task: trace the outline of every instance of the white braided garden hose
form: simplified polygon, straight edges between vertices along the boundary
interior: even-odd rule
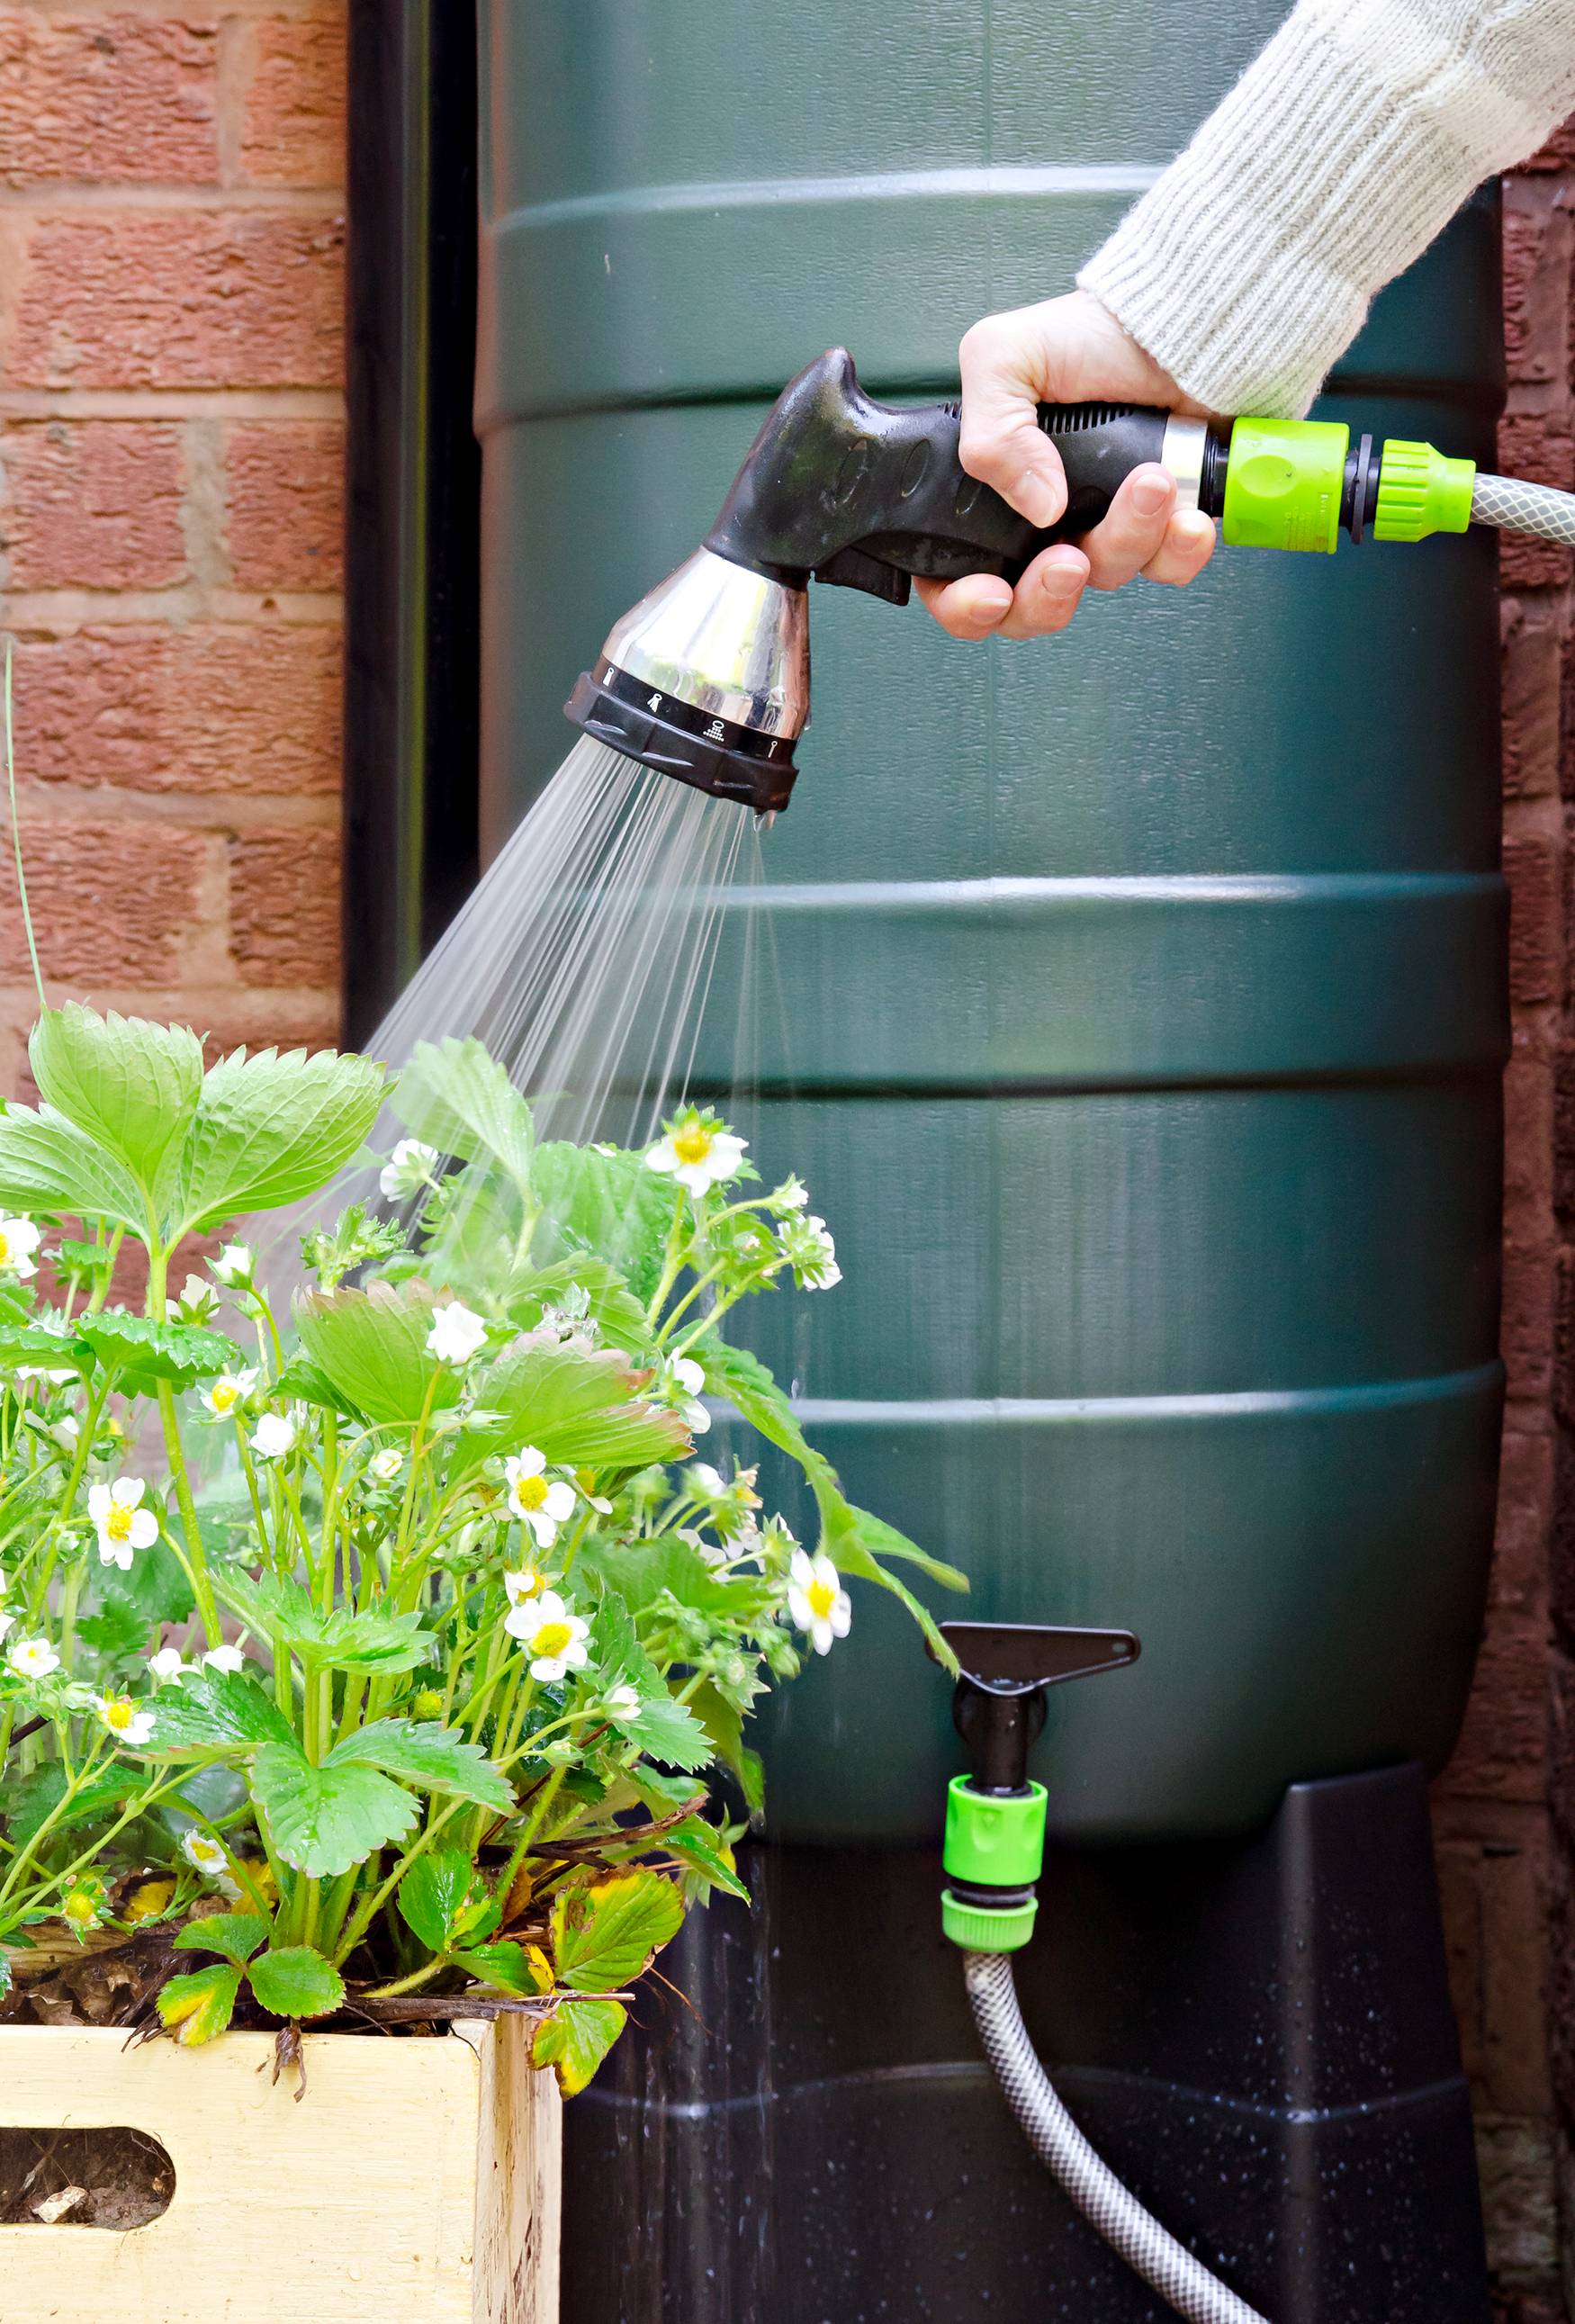
[[[1112,2249],[1177,2312],[1196,2324],[1266,2324],[1266,2319],[1229,2290],[1151,2216],[1105,2164],[1075,2125],[1045,2073],[1020,2015],[1010,1955],[966,1952],[964,1969],[970,2001],[987,2058],[1020,2126],[1036,2151],[1071,2200]]]
[[[1575,494],[1533,483],[1478,472],[1472,483],[1471,521],[1575,546]]]

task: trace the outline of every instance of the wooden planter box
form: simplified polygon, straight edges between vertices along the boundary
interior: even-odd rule
[[[12,2324],[557,2324],[561,2107],[551,2075],[530,2069],[522,2019],[506,2015],[492,2024],[462,2023],[446,2039],[306,2034],[307,2095],[297,2104],[293,2072],[274,2082],[272,2035],[234,2032],[197,2052],[161,2040],[127,2051],[123,2031],[26,2026],[0,2028],[0,2123],[31,2128],[132,2127],[158,2138],[172,2160],[177,2185],[166,2213],[124,2233],[69,2225],[0,2226],[0,2316]]]

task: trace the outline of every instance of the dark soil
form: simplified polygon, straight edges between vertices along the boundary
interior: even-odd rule
[[[135,2228],[162,2215],[174,2193],[175,2173],[170,2156],[157,2141],[141,2132],[123,2127],[69,2130],[0,2127],[0,2225],[60,2224],[113,2230]]]

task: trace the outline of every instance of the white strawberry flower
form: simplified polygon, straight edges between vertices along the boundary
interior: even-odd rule
[[[706,1433],[712,1425],[711,1414],[699,1399],[706,1384],[703,1366],[691,1357],[671,1355],[665,1360],[662,1385],[666,1402],[679,1412],[692,1435]]]
[[[233,1241],[223,1246],[216,1256],[208,1261],[209,1271],[217,1282],[228,1289],[248,1287],[252,1282],[256,1253],[252,1247],[238,1241]]]
[[[544,1576],[533,1567],[506,1571],[502,1576],[508,1605],[511,1608],[537,1595],[544,1589]]]
[[[788,1608],[796,1626],[808,1635],[817,1655],[828,1654],[834,1639],[847,1637],[851,1627],[852,1603],[831,1558],[822,1552],[812,1558],[801,1549],[796,1552],[790,1566]]]
[[[435,1183],[434,1169],[439,1158],[437,1148],[414,1139],[407,1138],[396,1142],[389,1161],[380,1172],[379,1184],[382,1194],[390,1200],[406,1201]]]
[[[628,1720],[637,1716],[642,1701],[639,1689],[631,1683],[624,1682],[614,1685],[609,1689],[604,1699],[606,1711],[616,1720]]]
[[[53,1650],[46,1637],[19,1639],[10,1648],[7,1657],[8,1665],[13,1673],[24,1678],[37,1679],[46,1677],[60,1667],[60,1658]]]
[[[189,1863],[208,1881],[233,1894],[235,1887],[229,1873],[229,1859],[226,1849],[220,1842],[193,1827],[181,1837],[181,1850]]]
[[[398,1447],[390,1447],[377,1452],[369,1463],[370,1472],[374,1479],[382,1483],[391,1482],[400,1475],[404,1464],[404,1454]]]
[[[253,1367],[233,1373],[226,1370],[220,1374],[202,1394],[200,1400],[214,1418],[221,1420],[232,1418],[255,1388],[260,1375],[258,1368]]]
[[[708,1504],[708,1520],[723,1542],[739,1542],[754,1532],[757,1524],[752,1513],[761,1506],[760,1497],[754,1489],[758,1472],[756,1467],[736,1469],[732,1480],[725,1480],[710,1463],[695,1462],[684,1473],[692,1492]]]
[[[842,1278],[842,1271],[835,1259],[835,1244],[824,1219],[811,1214],[784,1222],[778,1231],[778,1245],[800,1289],[819,1290],[834,1287]]]
[[[555,1544],[559,1527],[574,1514],[576,1497],[573,1486],[564,1480],[547,1480],[545,1456],[536,1446],[525,1445],[519,1453],[509,1457],[505,1464],[509,1488],[508,1505],[512,1514],[529,1526],[539,1548],[548,1549]]]
[[[159,1523],[154,1510],[141,1507],[146,1488],[144,1480],[124,1476],[93,1485],[88,1494],[88,1511],[97,1531],[100,1562],[130,1572],[135,1552],[150,1547],[158,1539]]]
[[[178,1646],[167,1646],[157,1650],[148,1657],[148,1670],[157,1684],[164,1684],[177,1680],[194,1665],[186,1663]]]
[[[177,1304],[180,1319],[189,1323],[199,1325],[208,1321],[217,1311],[221,1304],[217,1292],[211,1282],[194,1273],[188,1273]]]
[[[260,1416],[249,1440],[251,1450],[257,1458],[266,1461],[283,1459],[294,1449],[298,1436],[296,1422],[287,1416],[265,1411]]]
[[[767,1199],[765,1206],[769,1215],[778,1218],[787,1218],[806,1209],[808,1200],[808,1190],[796,1176],[791,1176],[775,1188]]]
[[[41,1230],[26,1216],[0,1216],[0,1273],[14,1275],[23,1280],[36,1274],[36,1255],[41,1238]]]
[[[222,1674],[237,1674],[244,1668],[245,1657],[240,1646],[230,1644],[222,1644],[216,1647],[206,1651],[200,1658],[202,1667]]]
[[[155,1720],[152,1711],[141,1708],[129,1694],[99,1696],[96,1705],[101,1721],[112,1738],[117,1742],[134,1748],[146,1744],[154,1732]]]
[[[426,1342],[428,1351],[440,1360],[459,1369],[469,1363],[485,1344],[487,1331],[484,1320],[457,1300],[434,1308],[432,1324]]]
[[[569,1670],[584,1667],[588,1659],[588,1623],[570,1612],[562,1598],[556,1591],[547,1591],[539,1597],[525,1600],[513,1606],[505,1618],[504,1629],[525,1646],[530,1656],[530,1668],[531,1677],[548,1684],[562,1680]]]
[[[705,1195],[713,1186],[725,1183],[739,1175],[748,1143],[724,1128],[718,1118],[689,1107],[667,1126],[666,1134],[645,1154],[646,1166],[658,1174],[670,1176],[695,1196]]]
[[[6,1635],[14,1626],[17,1617],[0,1611],[0,1641],[3,1641]]]

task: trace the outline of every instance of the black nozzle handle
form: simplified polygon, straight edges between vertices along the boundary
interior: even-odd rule
[[[1068,508],[1055,528],[1037,530],[993,490],[965,473],[959,456],[960,408],[951,403],[913,408],[886,407],[864,394],[849,352],[834,348],[790,383],[759,433],[705,545],[714,552],[791,586],[803,586],[812,575],[904,603],[912,575],[947,580],[980,571],[1015,579],[1045,544],[1082,535],[1101,519],[1121,481],[1141,464],[1160,458],[1170,412],[1109,403],[1041,407],[1040,424],[1061,455],[1068,482]]]

